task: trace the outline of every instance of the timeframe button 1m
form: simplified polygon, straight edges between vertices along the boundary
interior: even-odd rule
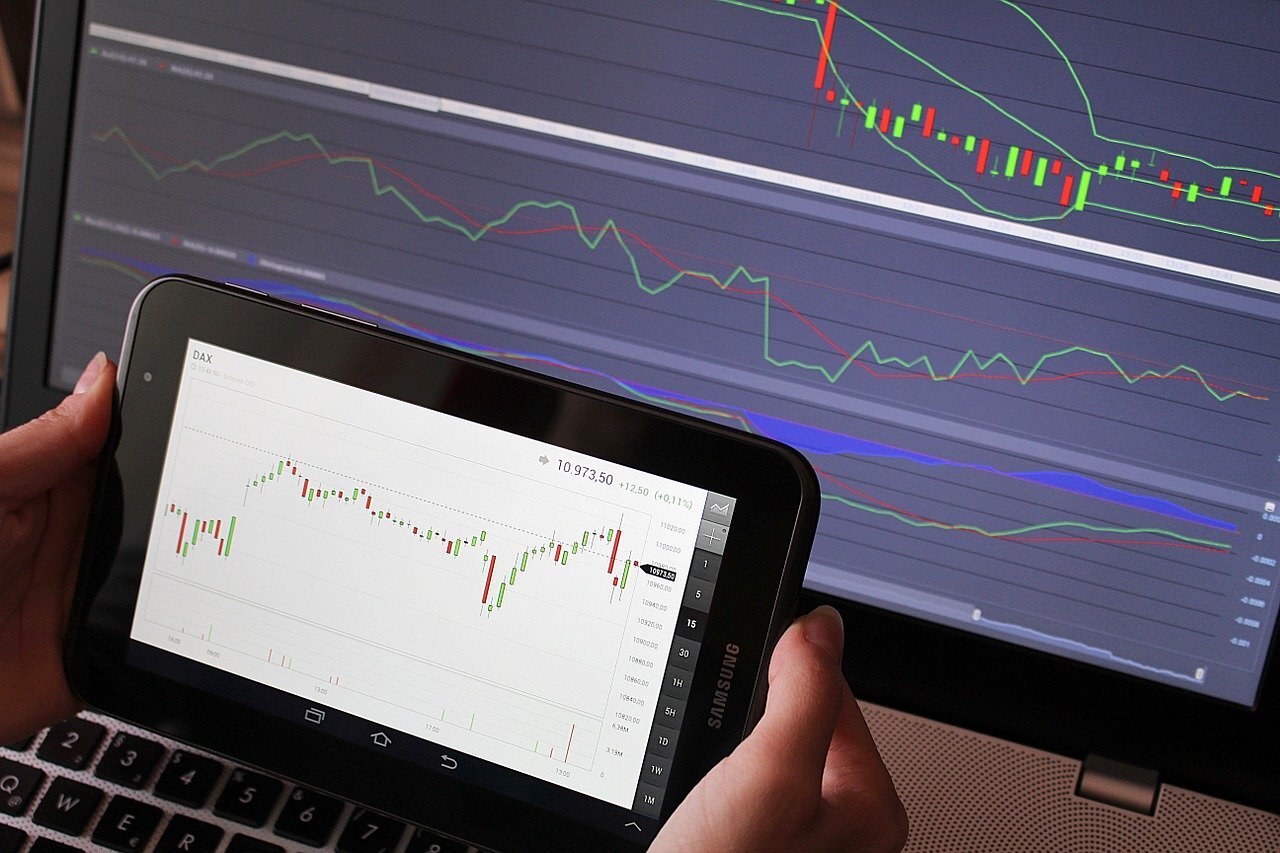
[[[660,816],[665,789],[642,781],[638,786],[633,806],[633,811],[656,817]]]

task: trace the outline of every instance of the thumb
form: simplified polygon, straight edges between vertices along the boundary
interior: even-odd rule
[[[839,613],[829,606],[822,606],[793,623],[778,642],[770,662],[768,695],[764,715],[747,741],[773,759],[793,767],[799,778],[817,789],[820,785],[827,756],[841,708],[845,683],[840,668],[844,642],[843,624]]]
[[[109,429],[115,368],[103,353],[98,353],[89,363],[77,384],[75,391],[54,408],[38,418],[0,435],[0,505],[21,502],[45,491],[96,459],[105,441]]]

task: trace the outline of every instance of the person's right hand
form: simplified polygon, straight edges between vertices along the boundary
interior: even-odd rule
[[[905,843],[908,819],[841,670],[844,642],[843,625],[837,611],[825,605],[795,622],[781,638],[770,661],[768,697],[764,715],[752,733],[696,786],[673,814],[655,840],[652,851],[714,850],[719,851],[896,851]]]

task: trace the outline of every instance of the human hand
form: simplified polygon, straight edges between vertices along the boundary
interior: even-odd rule
[[[906,839],[907,817],[841,670],[844,639],[843,624],[836,610],[823,606],[795,622],[781,638],[770,660],[768,697],[764,715],[751,734],[695,787],[656,837],[651,851],[721,850],[726,851],[890,851],[900,849]]]
[[[78,706],[67,683],[62,663],[62,646],[79,563],[98,456],[108,434],[115,368],[101,352],[88,364],[75,389],[57,408],[0,436],[0,743],[10,743],[75,712]]]

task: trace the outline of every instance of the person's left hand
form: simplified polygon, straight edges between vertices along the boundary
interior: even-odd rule
[[[57,408],[0,436],[0,744],[13,742],[77,711],[77,703],[67,683],[62,662],[62,644],[76,579],[98,457],[109,429],[115,368],[101,352],[88,364],[75,389]]]

